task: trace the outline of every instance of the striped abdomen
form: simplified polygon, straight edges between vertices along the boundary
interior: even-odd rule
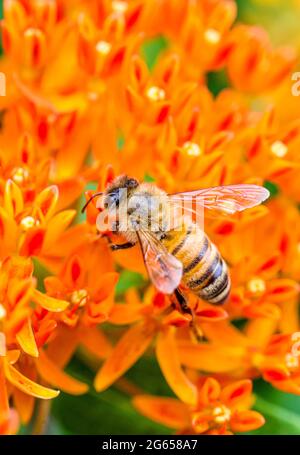
[[[202,299],[216,305],[222,304],[227,300],[230,290],[230,280],[226,263],[222,258],[214,244],[210,241],[205,233],[195,224],[184,226],[183,230],[178,232],[174,231],[169,232],[164,243],[169,252],[182,262],[183,266],[183,283],[192,291]]]

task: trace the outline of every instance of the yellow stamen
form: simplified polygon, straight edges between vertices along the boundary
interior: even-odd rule
[[[87,302],[88,298],[88,294],[87,290],[83,289],[79,289],[81,290],[75,290],[71,295],[71,296],[70,300],[73,305],[79,305],[79,307],[80,307],[84,306]]]
[[[154,101],[160,101],[165,99],[166,95],[164,90],[156,86],[151,86],[153,87],[148,88],[146,92],[146,96],[147,96],[149,100]]]
[[[220,42],[221,37],[220,33],[217,30],[210,28],[205,31],[204,36],[205,40],[211,44],[216,44]]]
[[[0,304],[0,320],[3,320],[6,316],[7,313],[6,310],[2,304]]]
[[[273,154],[279,158],[282,158],[286,155],[288,151],[288,147],[281,141],[275,141],[271,146],[271,151]]]
[[[230,420],[231,414],[231,410],[227,407],[225,405],[221,405],[216,407],[215,407],[212,412],[212,414],[214,417],[215,422],[219,424],[222,424]]]
[[[199,146],[199,145],[193,142],[185,142],[183,146],[183,150],[187,155],[192,156],[199,156],[203,154],[202,150]]]
[[[123,1],[117,1],[117,0],[112,2],[112,9],[114,12],[121,13],[125,13],[127,11],[128,7],[128,6],[127,2]]]
[[[34,217],[30,216],[25,216],[20,222],[20,226],[26,231],[30,229],[35,226],[40,224],[38,219],[37,221]]]
[[[96,44],[96,48],[97,52],[98,52],[103,55],[108,55],[111,50],[112,46],[109,42],[104,41],[100,41]]]
[[[17,167],[19,168],[15,168],[12,173],[12,179],[15,183],[20,184],[24,183],[28,178],[29,176],[29,172],[28,170],[21,167]]]
[[[248,281],[247,288],[252,294],[259,295],[263,294],[266,290],[266,284],[264,280],[260,278],[254,278]]]
[[[40,34],[40,30],[37,28],[31,27],[26,30],[25,30],[24,34],[26,37],[30,37],[35,36],[39,34]]]
[[[288,353],[287,355],[286,353],[285,362],[287,367],[290,368],[297,368],[299,365],[299,357],[296,356],[290,353]]]

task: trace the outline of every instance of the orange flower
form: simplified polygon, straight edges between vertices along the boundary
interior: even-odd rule
[[[118,278],[118,274],[113,272],[104,274],[99,277],[99,271],[90,266],[86,268],[78,256],[74,255],[67,260],[61,272],[58,276],[47,277],[45,280],[45,285],[47,293],[52,296],[65,299],[69,301],[70,305],[66,311],[60,315],[60,320],[68,326],[73,327],[77,325],[80,316],[80,321],[87,326],[95,326],[99,323],[107,320],[112,309],[113,305],[114,288]]]
[[[0,317],[0,337],[1,347],[0,358],[1,404],[0,413],[1,431],[6,432],[14,431],[17,424],[16,412],[9,410],[9,399],[13,398],[14,404],[23,422],[27,423],[31,417],[33,411],[34,397],[49,399],[57,396],[60,391],[53,390],[36,383],[37,375],[34,359],[40,356],[31,322],[31,318],[33,313],[32,302],[43,301],[43,295],[35,289],[32,277],[33,267],[30,260],[22,257],[10,257],[3,261],[0,272],[0,290],[1,294]],[[47,304],[57,311],[69,303],[52,299]],[[7,382],[11,385],[8,389]]]
[[[184,2],[176,0],[164,0],[158,8],[154,17],[156,27],[160,33],[164,33],[170,40],[176,50],[184,59],[184,78],[194,77],[198,78],[203,76],[204,71],[217,69],[224,65],[227,55],[230,50],[230,44],[228,38],[230,29],[236,17],[236,4],[232,0],[218,1],[205,0],[193,2]]]
[[[68,258],[58,276],[50,276],[45,279],[46,291],[50,298],[64,299],[69,302],[69,306],[62,313],[57,313],[55,319],[57,326],[53,333],[48,334],[50,342],[47,351],[49,358],[42,365],[38,365],[41,369],[39,373],[47,377],[48,371],[47,365],[51,358],[60,367],[64,367],[80,344],[91,353],[102,359],[106,357],[111,351],[110,343],[104,334],[96,327],[101,323],[107,321],[112,311],[114,303],[114,289],[119,275],[114,272],[101,272],[101,267],[97,267],[98,255],[93,260],[88,250],[89,265],[82,261],[79,256],[74,254]],[[47,334],[47,329],[53,317],[53,313],[50,308],[48,313],[35,313],[38,334],[44,339]],[[65,346],[65,350],[61,350],[61,346]]]
[[[232,309],[236,308],[245,316],[250,318],[255,317],[266,317],[278,319],[281,313],[278,304],[285,302],[294,301],[298,298],[299,290],[299,286],[297,282],[291,279],[278,277],[280,266],[280,256],[275,254],[266,258],[254,258],[250,259],[246,258],[239,262],[232,270],[232,275],[234,282],[231,300]],[[245,282],[243,277],[247,277]]]
[[[168,383],[175,393],[186,403],[195,404],[197,397],[195,386],[188,378],[181,367],[176,346],[176,331],[181,329],[189,329],[192,317],[188,314],[183,314],[177,309],[172,308],[170,299],[162,294],[150,290],[145,299],[145,304],[141,303],[134,292],[128,293],[126,304],[115,304],[111,314],[110,321],[115,324],[134,323],[122,336],[112,352],[98,372],[95,381],[95,388],[99,391],[104,390],[129,369],[148,348],[156,335],[156,356],[163,374]],[[227,317],[226,312],[220,308],[216,308],[205,303],[194,302],[194,324],[210,321],[218,321]]]
[[[284,47],[276,49],[272,48],[267,33],[260,27],[240,25],[233,29],[230,39],[232,48],[228,58],[228,74],[235,87],[242,91],[247,91],[252,93],[263,92],[272,89],[281,83],[290,73],[295,63],[296,57],[294,50],[289,47]]]
[[[275,320],[264,318],[257,318],[249,322],[244,331],[240,331],[225,321],[202,324],[202,330],[209,343],[195,345],[186,339],[178,340],[177,347],[182,364],[189,368],[217,375],[227,383],[233,378],[255,378],[261,375],[276,388],[293,393],[299,394],[299,363],[293,349],[293,334],[287,335],[274,335],[278,324]]]
[[[76,213],[75,210],[66,210],[56,214],[55,211],[58,199],[58,189],[55,185],[44,189],[38,194],[34,191],[27,191],[26,187],[21,189],[13,180],[6,181],[3,193],[3,206],[0,211],[2,244],[1,247],[1,257],[18,252],[23,256],[37,256],[41,258],[53,256],[52,251],[53,246],[60,238],[70,224]]]
[[[264,423],[264,419],[262,415],[255,411],[248,409],[252,404],[253,399],[251,395],[252,389],[252,384],[250,380],[246,380],[235,382],[221,389],[219,382],[212,378],[207,378],[199,382],[199,399],[196,406],[191,407],[172,398],[156,397],[148,395],[138,395],[134,397],[133,403],[137,410],[149,418],[177,430],[181,434],[219,434],[219,435],[250,431],[260,428]]]

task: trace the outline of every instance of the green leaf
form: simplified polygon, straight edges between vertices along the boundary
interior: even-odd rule
[[[123,132],[119,132],[119,134],[117,138],[117,148],[118,150],[122,150],[125,144],[125,138],[123,134],[121,133]]]
[[[133,287],[137,288],[142,286],[145,285],[145,281],[142,275],[136,272],[125,270],[120,274],[119,280],[116,287],[116,295],[118,296],[123,294],[129,289]]]
[[[284,393],[274,388],[270,385],[261,380],[254,382],[256,398],[257,397],[254,408],[264,416],[266,420],[266,424],[261,428],[255,432],[255,434],[270,435],[270,434],[283,435],[300,435],[300,397],[290,394]]]
[[[162,396],[167,396],[176,397],[172,391],[168,385],[162,374],[155,356],[145,355],[126,373],[126,378],[140,388],[143,393]]]
[[[260,397],[258,397],[255,407],[255,409],[262,413],[266,420],[266,424],[260,429],[255,433],[262,434],[291,435],[299,435],[300,431],[300,416],[294,412],[286,409],[285,408],[273,403],[274,402],[267,401]]]
[[[270,198],[276,197],[279,194],[280,190],[278,186],[274,183],[270,181],[266,181],[264,182],[264,186],[268,191],[269,189],[270,194]]]
[[[156,38],[145,41],[145,42],[142,47],[142,53],[146,62],[147,65],[150,70],[153,68],[161,52],[163,52],[168,46],[168,42],[165,37],[161,36],[156,37]]]
[[[33,258],[34,270],[34,275],[37,279],[37,289],[42,292],[45,292],[44,281],[44,280],[47,276],[51,275],[50,271],[42,264],[41,263],[37,258]]]
[[[64,434],[84,434],[88,435],[93,434],[105,435],[128,434],[171,434],[170,429],[149,420],[139,414],[133,407],[131,403],[131,397],[126,395],[114,387],[102,393],[97,393],[91,386],[90,392],[84,396],[76,397],[62,393],[53,402],[52,414],[54,418],[54,424],[50,422],[49,433],[54,434],[54,431],[60,431]],[[94,375],[90,370],[77,359],[74,359],[68,367],[68,372],[74,376],[91,384]]]
[[[156,424],[140,415],[132,406],[130,399],[114,388],[112,388],[107,391],[100,393],[93,391],[83,396],[75,397],[69,395],[63,394],[56,400],[53,406],[53,414],[60,427],[63,427],[64,431],[71,434],[83,434],[87,435],[96,434],[102,435],[157,434],[169,434],[170,430],[160,425]]]
[[[145,182],[149,182],[150,183],[155,182],[155,178],[151,175],[147,173],[144,175],[144,180]]]
[[[220,70],[222,71],[211,72],[207,73],[207,84],[208,88],[212,94],[216,97],[221,91],[230,86],[230,84],[227,76],[225,70]]]

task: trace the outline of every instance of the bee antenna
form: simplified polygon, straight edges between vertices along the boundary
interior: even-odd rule
[[[89,199],[83,207],[81,211],[81,213],[84,213],[87,207],[94,198],[98,196],[103,195],[103,192],[99,192],[97,193],[96,193],[89,198]]]

